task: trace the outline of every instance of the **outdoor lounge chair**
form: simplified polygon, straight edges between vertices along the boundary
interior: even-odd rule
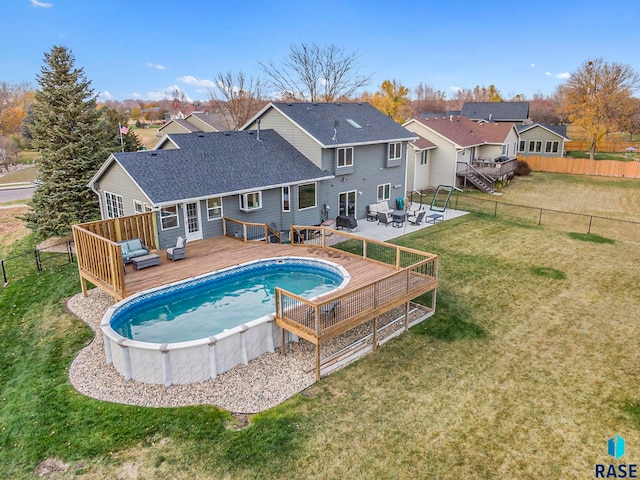
[[[377,215],[378,224],[382,223],[383,224],[386,226],[387,226],[391,223],[392,223],[386,213],[378,212]]]
[[[417,215],[409,215],[407,218],[410,224],[417,226],[421,225],[421,224],[424,219],[426,212],[427,211],[422,210],[418,212],[417,211]]]
[[[166,255],[167,253],[167,258],[173,261],[185,258],[185,253],[187,240],[181,237],[178,237],[175,247],[167,248]]]
[[[337,314],[337,310],[341,302],[338,300],[329,303],[320,307],[320,319],[325,322],[325,327],[327,326],[326,323],[327,321],[334,320]],[[310,322],[314,319],[314,311],[313,307],[309,307],[307,314],[307,321]]]

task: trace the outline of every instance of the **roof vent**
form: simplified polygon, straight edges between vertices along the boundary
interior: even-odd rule
[[[152,156],[156,156],[157,154],[157,152],[155,151],[149,151],[149,155]]]
[[[452,123],[453,119],[453,115],[450,115],[449,121],[450,120]]]
[[[198,136],[200,138],[204,138],[204,134],[203,133],[199,133]]]

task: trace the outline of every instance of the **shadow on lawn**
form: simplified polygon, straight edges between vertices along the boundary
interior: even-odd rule
[[[440,340],[451,341],[469,339],[477,339],[486,337],[486,332],[483,327],[469,321],[472,317],[471,311],[467,304],[445,289],[438,289],[436,313],[431,318],[415,327],[415,333],[427,335]]]

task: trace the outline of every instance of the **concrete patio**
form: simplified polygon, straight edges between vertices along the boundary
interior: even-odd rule
[[[458,210],[448,209],[444,212],[439,212],[427,210],[426,216],[421,225],[417,226],[411,224],[407,221],[400,227],[395,227],[390,224],[386,225],[380,224],[376,221],[368,221],[364,218],[358,220],[358,227],[352,232],[362,236],[374,240],[385,241],[418,231],[425,228],[433,227],[434,223],[426,223],[426,217],[431,214],[438,213],[443,215],[442,222],[455,218],[462,216],[469,212]],[[442,223],[439,221],[435,225]]]

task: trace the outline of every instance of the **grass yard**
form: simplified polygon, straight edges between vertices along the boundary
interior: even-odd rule
[[[593,478],[595,463],[609,463],[606,440],[618,434],[627,441],[626,463],[640,463],[640,356],[637,320],[640,297],[640,242],[595,242],[596,238],[473,213],[397,240],[399,244],[439,254],[441,282],[435,316],[360,361],[328,377],[279,407],[252,417],[248,428],[235,429],[235,418],[210,406],[174,409],[148,409],[97,402],[76,393],[66,380],[68,365],[77,351],[92,338],[89,329],[64,310],[63,299],[80,290],[74,265],[8,284],[0,295],[0,478],[37,478],[36,469],[43,462],[60,472],[47,476],[54,479],[150,478],[171,479],[408,478],[468,479],[483,478],[544,479]],[[607,199],[606,211],[637,216],[637,186],[616,179],[577,180],[572,176],[546,175],[547,183],[536,175],[512,183],[502,196],[503,201],[564,209],[604,209],[593,197]],[[13,244],[12,250],[34,248],[28,236]]]
[[[38,172],[38,167],[25,167],[27,168],[22,168],[0,175],[0,186],[15,183],[27,182],[31,182],[35,180],[37,176]]]
[[[158,141],[161,138],[157,136],[158,131],[158,127],[152,127],[150,128],[134,128],[133,131],[140,141],[147,149],[151,149]]]

